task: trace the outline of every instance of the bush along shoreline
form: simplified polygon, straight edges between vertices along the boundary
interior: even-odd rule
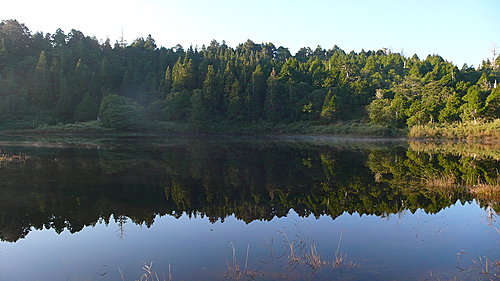
[[[104,127],[100,121],[90,121],[88,122],[80,122],[68,124],[46,125],[41,125],[35,128],[29,128],[17,130],[11,130],[7,129],[3,130],[3,134],[10,135],[67,135],[82,136],[145,135],[166,135],[170,134],[189,135],[198,135],[202,134],[221,135],[257,136],[270,135],[315,135],[360,137],[400,138],[405,137],[406,130],[390,128],[385,126],[374,124],[351,123],[341,124],[317,124],[309,122],[285,123],[270,123],[266,122],[240,123],[231,122],[209,123],[169,122],[153,122],[146,124],[140,128],[123,130]]]
[[[492,121],[460,122],[449,124],[436,124],[416,125],[409,129],[403,129],[393,128],[377,124],[366,123],[320,124],[316,122],[277,123],[259,122],[248,123],[226,122],[213,123],[209,122],[203,123],[179,122],[154,122],[138,124],[134,123],[119,124],[118,128],[106,126],[102,121],[79,122],[69,124],[43,125],[30,129],[14,130],[4,129],[3,133],[9,135],[72,135],[79,136],[148,135],[166,135],[170,134],[189,135],[209,134],[216,135],[238,135],[242,136],[263,135],[306,135],[387,138],[405,138],[409,140],[430,140],[434,141],[445,140],[475,142],[500,143],[500,118]]]
[[[461,121],[446,123],[436,123],[416,124],[408,129],[398,127],[393,124],[383,124],[372,122],[346,122],[338,121],[333,123],[322,120],[287,122],[254,121],[250,122],[226,120],[222,118],[201,120],[169,121],[153,120],[148,115],[146,109],[132,100],[115,94],[108,94],[102,100],[99,110],[97,120],[53,125],[46,125],[54,120],[41,118],[32,122],[26,121],[17,121],[0,124],[0,129],[4,134],[33,135],[79,135],[86,136],[139,135],[185,134],[189,135],[204,134],[245,135],[314,135],[385,138],[403,138],[419,140],[450,140],[476,142],[500,142],[500,119],[483,119],[471,121]]]

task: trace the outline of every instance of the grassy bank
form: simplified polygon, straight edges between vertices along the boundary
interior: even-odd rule
[[[430,124],[413,126],[409,131],[408,136],[409,138],[422,139],[446,139],[470,141],[475,140],[499,142],[500,140],[500,119],[496,119],[488,122],[484,121],[476,122],[471,121],[469,122],[460,122],[449,124]]]
[[[189,122],[153,122],[149,123],[139,130],[131,131],[120,131],[103,127],[98,121],[80,122],[68,124],[42,125],[32,129],[16,130],[13,123],[7,128],[3,128],[4,132],[27,135],[106,135],[131,135],[154,134],[184,134],[188,135],[205,134],[246,135],[325,135],[359,137],[377,137],[381,138],[394,137],[407,137],[412,139],[475,141],[495,143],[500,142],[500,119],[488,122],[464,122],[449,124],[435,124],[417,125],[408,130],[389,127],[377,124],[365,123],[342,123],[326,125],[316,122],[274,123],[264,122],[240,123],[224,121],[218,122],[193,123]]]
[[[13,134],[32,135],[124,135],[151,134],[217,134],[240,135],[298,135],[302,134],[313,135],[329,135],[348,136],[371,137],[402,137],[406,134],[404,130],[392,129],[381,125],[353,123],[326,125],[310,122],[299,122],[287,124],[281,123],[269,123],[265,122],[247,123],[222,122],[214,123],[164,122],[154,122],[149,124],[139,131],[135,131],[123,132],[103,127],[96,121],[68,124],[61,124],[49,126],[43,125],[33,129],[23,130],[11,130],[7,133]]]

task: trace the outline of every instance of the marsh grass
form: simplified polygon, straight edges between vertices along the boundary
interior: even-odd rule
[[[230,242],[230,246],[232,251],[232,259],[231,263],[226,261],[227,269],[224,275],[228,279],[237,281],[244,280],[254,280],[259,273],[255,270],[248,268],[248,259],[249,255],[250,245],[247,245],[246,257],[245,261],[245,265],[243,268],[238,262],[236,256],[236,250],[233,242]]]
[[[491,275],[492,277],[499,278],[500,276],[500,261],[496,261],[486,256],[482,256],[474,257],[470,258],[470,263],[467,265],[461,265],[461,256],[468,254],[465,252],[460,252],[456,254],[457,256],[457,262],[456,266],[460,271],[465,272],[477,272],[483,275]]]
[[[447,174],[439,172],[437,173],[427,174],[421,178],[419,183],[420,187],[430,192],[441,196],[450,198],[457,197],[462,194],[467,194],[468,191],[466,185],[462,183],[452,174]]]
[[[482,200],[485,200],[495,202],[500,202],[500,175],[497,175],[497,177],[492,179],[489,183],[483,182],[479,182],[475,185],[474,185],[470,188],[470,192],[478,198]]]
[[[434,175],[425,177],[422,179],[422,183],[426,186],[430,188],[441,188],[445,191],[452,191],[459,187],[456,177],[452,174],[448,174],[441,173]]]
[[[467,180],[461,180],[451,173],[445,173],[437,172],[439,173],[434,173],[424,176],[420,180],[420,185],[431,192],[435,192],[441,195],[450,196],[458,195],[466,193],[479,200],[491,202],[500,202],[500,174],[492,175],[486,179],[478,178]]]
[[[16,154],[2,153],[4,152],[0,151],[0,166],[4,166],[8,163],[24,163],[28,158],[29,160],[30,156],[22,153]]]
[[[168,280],[163,273],[159,278],[158,273],[153,270],[153,264],[152,260],[149,264],[145,264],[142,269],[144,273],[141,275],[137,281],[173,281],[172,275],[171,272],[171,265],[169,264]],[[122,279],[122,281],[124,281],[124,277],[123,273],[119,267],[118,270]]]
[[[293,239],[289,239],[288,235],[282,231],[278,231],[283,239],[282,241],[284,249],[284,254],[279,257],[286,257],[289,265],[292,270],[299,266],[305,267],[310,269],[314,272],[322,268],[340,269],[338,270],[347,269],[352,269],[360,267],[360,265],[348,259],[347,254],[340,252],[340,248],[343,235],[343,232],[341,232],[337,248],[333,260],[326,259],[322,257],[318,249],[318,245],[315,241],[304,235],[296,234]]]
[[[500,140],[500,119],[496,119],[492,121],[474,121],[460,122],[449,124],[444,124],[440,123],[432,124],[418,125],[411,127],[408,133],[408,138],[423,139],[442,139],[465,140],[477,140],[499,142]]]

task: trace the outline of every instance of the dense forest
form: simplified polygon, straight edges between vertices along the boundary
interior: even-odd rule
[[[102,42],[77,30],[66,33],[59,29],[52,34],[32,33],[25,25],[14,20],[2,20],[0,26],[0,126],[17,124],[35,127],[44,124],[72,123],[92,120],[104,127],[128,131],[145,130],[149,125],[170,121],[202,124],[226,121],[239,123],[246,122],[290,123],[302,121],[330,124],[351,122],[374,123],[396,128],[405,128],[419,124],[500,118],[500,70],[500,57],[487,60],[477,68],[465,65],[459,68],[436,54],[422,60],[416,54],[410,57],[385,49],[376,51],[346,52],[336,46],[328,50],[321,48],[302,48],[293,56],[287,48],[269,43],[258,44],[249,40],[233,48],[213,40],[208,46],[184,48],[180,45],[170,48],[157,46],[152,36],[138,38],[130,44],[122,42],[111,43],[109,39]]]

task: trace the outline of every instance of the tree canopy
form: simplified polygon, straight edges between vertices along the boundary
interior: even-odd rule
[[[217,122],[223,120],[238,122],[260,121],[289,123],[299,121],[315,121],[327,124],[342,122],[372,122],[400,128],[426,123],[499,118],[499,99],[497,84],[500,80],[499,59],[486,61],[476,69],[465,65],[460,69],[438,55],[430,55],[422,61],[417,55],[410,57],[385,49],[376,51],[346,52],[335,45],[332,49],[314,48],[302,48],[293,56],[287,48],[269,43],[256,43],[250,40],[233,48],[214,40],[207,46],[200,48],[176,46],[171,48],[159,47],[152,36],[138,38],[128,45],[117,42],[112,47],[109,39],[102,42],[77,30],[66,33],[59,29],[52,34],[32,33],[25,25],[15,20],[3,20],[0,24],[0,124],[20,120],[36,119],[49,124],[94,120],[107,109],[102,108],[109,93],[121,99],[128,111],[121,107],[123,114],[139,118],[136,123],[149,119],[157,121]],[[113,123],[122,129],[135,130],[143,126],[123,126]],[[105,118],[101,120],[105,126],[110,125]]]

